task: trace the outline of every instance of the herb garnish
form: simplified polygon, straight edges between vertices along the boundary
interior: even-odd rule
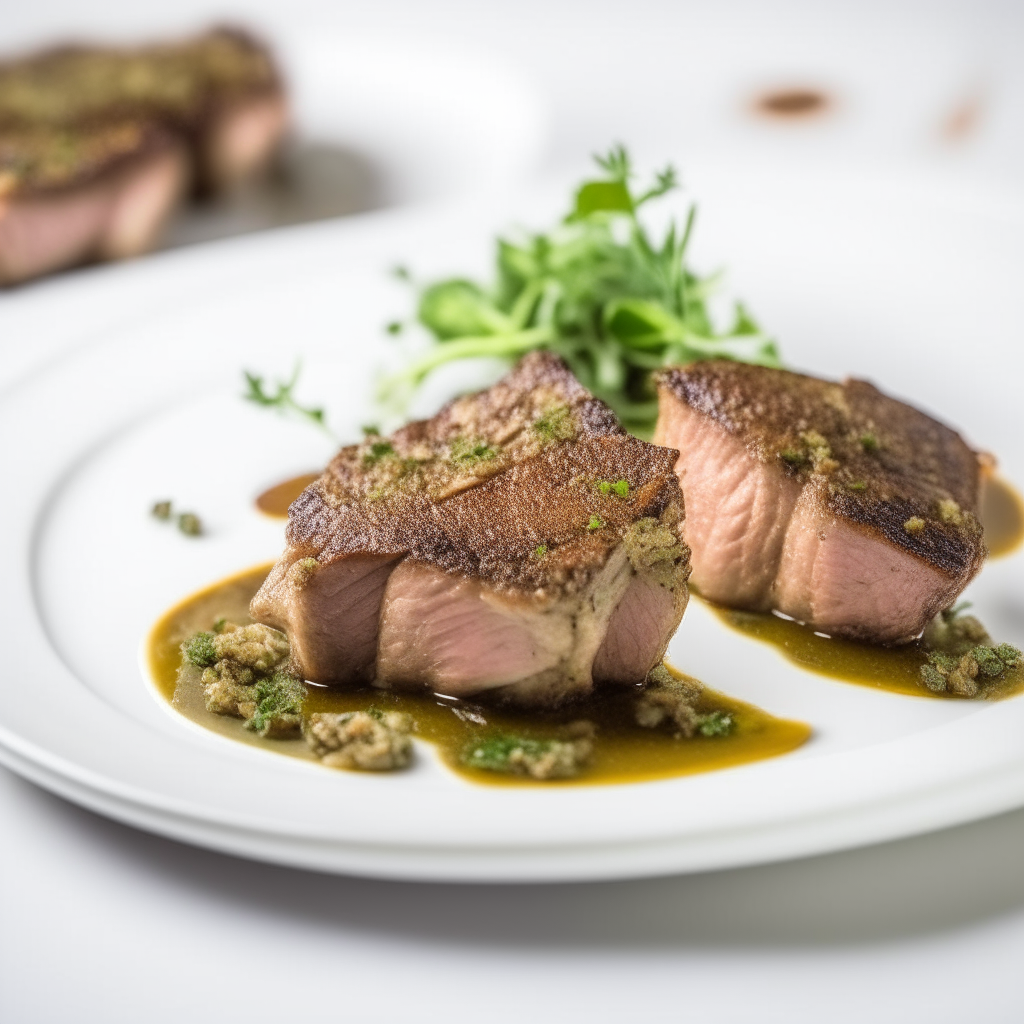
[[[363,456],[363,465],[368,467],[374,465],[383,458],[395,454],[394,448],[390,442],[386,441],[375,441],[370,444],[368,451]]]
[[[301,371],[301,362],[297,361],[290,379],[286,382],[276,381],[276,392],[270,392],[264,378],[247,371],[243,371],[249,389],[242,395],[244,399],[262,407],[275,408],[283,414],[291,413],[303,417],[330,435],[331,433],[326,423],[324,409],[317,407],[304,407],[295,400],[294,393]]]
[[[471,465],[478,462],[492,460],[498,455],[497,450],[482,440],[472,440],[460,437],[454,439],[450,448],[450,458],[452,462],[458,464]]]
[[[940,613],[925,630],[921,643],[927,657],[927,663],[920,667],[920,677],[925,686],[934,692],[950,692],[962,697],[977,697],[986,685],[998,680],[1009,670],[1019,667],[1024,661],[1021,650],[1007,643],[996,644],[976,616],[963,614],[972,605],[965,601]]]
[[[182,648],[184,656],[188,662],[197,667],[210,667],[217,661],[217,653],[213,642],[214,632],[199,632],[189,638]]]
[[[460,760],[464,765],[481,770],[516,775],[525,775],[541,780],[570,778],[576,776],[590,758],[593,748],[592,740],[593,728],[589,723],[576,723],[576,727],[570,726],[569,731],[575,733],[575,738],[559,739],[538,739],[508,734],[497,734],[485,737],[471,744],[463,750]]]
[[[616,481],[601,480],[597,482],[597,490],[603,495],[608,495],[613,493],[618,496],[624,498],[629,496],[629,483],[624,479],[620,479]]]
[[[716,737],[729,735],[733,730],[733,720],[731,715],[720,711],[713,711],[707,714],[697,716],[695,723],[697,731],[704,737]]]
[[[245,723],[245,728],[265,737],[272,729],[277,719],[289,722],[301,714],[305,691],[301,681],[287,673],[279,671],[270,676],[257,679],[253,687],[256,706],[255,713]]]
[[[180,532],[188,536],[201,536],[203,532],[202,520],[193,512],[174,513],[173,504],[168,500],[163,500],[154,504],[151,509],[151,515],[161,521],[168,522],[174,519]]]
[[[520,242],[497,241],[497,282],[490,288],[465,279],[449,279],[429,286],[421,292],[417,317],[439,343],[404,372],[385,381],[384,395],[392,399],[416,386],[436,367],[454,360],[482,357],[513,359],[533,349],[548,349],[563,357],[584,386],[611,405],[622,421],[635,432],[649,433],[657,414],[657,401],[649,379],[652,369],[718,357],[773,366],[780,365],[777,350],[740,303],[736,305],[732,327],[722,333],[714,327],[706,301],[717,283],[717,276],[700,278],[687,267],[685,259],[696,212],[692,205],[682,228],[672,222],[660,244],[655,244],[637,214],[643,205],[678,187],[672,166],[657,174],[649,189],[636,193],[630,185],[634,176],[627,150],[617,145],[607,156],[595,158],[605,177],[581,184],[569,214],[553,230],[528,236]]]

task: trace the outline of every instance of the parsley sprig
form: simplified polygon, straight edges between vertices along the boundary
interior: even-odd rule
[[[605,176],[580,185],[569,215],[549,232],[530,235],[520,243],[498,239],[496,282],[490,288],[459,277],[428,285],[420,295],[417,317],[438,342],[403,372],[385,380],[383,398],[393,401],[410,392],[441,364],[468,358],[497,357],[512,360],[533,349],[548,349],[563,357],[584,386],[609,404],[634,433],[650,433],[657,415],[657,402],[650,380],[651,370],[718,356],[771,366],[780,365],[777,349],[739,302],[730,329],[717,331],[706,303],[719,278],[697,276],[685,263],[695,217],[692,205],[682,228],[672,222],[659,245],[654,242],[637,214],[644,205],[678,187],[676,172],[670,165],[644,191],[633,191],[634,174],[627,151],[619,145],[595,160]]]

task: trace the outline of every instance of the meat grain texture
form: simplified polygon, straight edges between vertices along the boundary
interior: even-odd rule
[[[321,683],[371,682],[382,689],[429,689],[459,698],[484,693],[518,704],[551,706],[590,692],[595,683],[639,684],[661,659],[687,604],[688,552],[681,538],[684,505],[673,468],[677,453],[638,440],[623,431],[610,411],[581,387],[557,357],[534,352],[492,389],[452,402],[433,419],[409,424],[386,439],[371,434],[362,444],[345,448],[290,508],[286,551],[251,604],[252,616],[289,634],[294,662],[304,678]]]
[[[716,360],[663,371],[659,374],[659,416],[654,441],[681,451],[676,469],[687,498],[686,540],[692,549],[693,583],[704,597],[728,606],[783,613],[831,635],[890,644],[914,639],[937,613],[951,604],[981,567],[985,554],[978,514],[980,458],[954,431],[861,380],[836,383],[781,370]]]
[[[0,64],[0,284],[11,284],[90,259],[111,259],[134,255],[152,247],[173,207],[188,189],[208,194],[224,189],[266,164],[286,128],[287,114],[282,82],[266,49],[243,32],[221,29],[178,44],[125,50],[67,47]]]

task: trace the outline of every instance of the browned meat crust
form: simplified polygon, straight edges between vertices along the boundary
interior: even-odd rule
[[[159,125],[139,118],[121,118],[100,124],[75,127],[11,125],[0,127],[0,199],[34,198],[88,184],[106,175],[117,172],[127,163],[178,145],[175,136]]]
[[[948,576],[965,582],[979,570],[985,554],[978,514],[980,479],[979,456],[954,431],[910,406],[884,395],[868,382],[850,379],[840,384],[786,371],[715,359],[660,372],[657,384],[725,429],[763,463],[778,465],[788,475],[814,485],[816,497],[828,511],[880,535]]]
[[[318,481],[309,487],[291,507],[287,538],[295,552],[330,559],[346,554],[408,555],[446,571],[479,578],[501,587],[572,591],[585,582],[638,520],[672,515],[678,523],[683,505],[673,467],[677,454],[626,435],[608,408],[585,391],[559,359],[539,352],[524,359],[516,370],[488,392],[455,401],[434,418],[406,426],[385,441],[375,436],[341,451]],[[629,486],[624,496],[600,484],[621,482]]]

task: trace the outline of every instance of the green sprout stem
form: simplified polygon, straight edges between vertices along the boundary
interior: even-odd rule
[[[713,357],[771,366],[781,366],[777,347],[739,303],[731,327],[720,331],[714,324],[706,301],[718,285],[720,274],[700,277],[689,269],[685,260],[695,224],[696,209],[691,205],[681,226],[672,222],[660,242],[655,242],[638,216],[640,208],[679,187],[673,167],[658,172],[649,188],[634,191],[631,186],[634,173],[628,152],[620,145],[595,160],[605,176],[580,184],[568,215],[548,232],[529,235],[519,241],[497,240],[497,280],[489,287],[458,277],[431,284],[421,290],[417,319],[434,336],[435,344],[403,371],[384,380],[380,394],[391,406],[400,406],[434,369],[453,361],[486,357],[510,361],[534,349],[546,349],[562,357],[583,385],[609,405],[635,434],[650,434],[657,414],[657,403],[650,377],[656,369]]]

